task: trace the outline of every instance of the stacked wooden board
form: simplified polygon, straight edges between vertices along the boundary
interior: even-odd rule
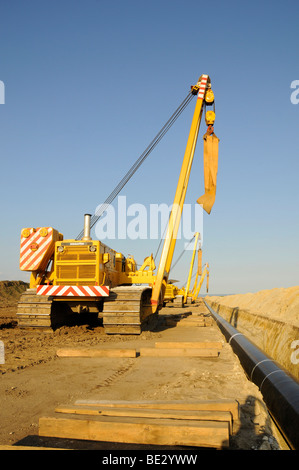
[[[141,348],[138,353],[136,349],[122,348],[124,349],[114,348],[61,348],[56,351],[56,355],[59,357],[85,357],[102,358],[106,357],[113,358],[135,358],[139,356],[144,357],[215,357],[219,356],[222,346],[222,342],[202,341],[204,342],[192,341],[190,342],[156,342],[154,347],[149,347]]]
[[[39,421],[39,435],[45,437],[87,440],[105,442],[136,444],[145,445],[226,448],[229,444],[229,438],[233,431],[234,422],[238,419],[238,402],[233,400],[185,402],[181,401],[163,402],[158,402],[137,401],[133,402],[123,401],[78,401],[72,406],[59,406],[55,411],[61,417],[42,417]]]
[[[156,342],[154,348],[147,347],[145,348],[140,348],[140,356],[155,357],[177,357],[181,356],[190,357],[218,357],[222,346],[222,342],[213,342],[203,341],[205,342],[192,341],[190,342],[186,341],[184,342]]]
[[[74,357],[97,358],[123,358],[136,358],[136,349],[122,348],[123,349],[117,348],[61,348],[56,351],[56,355],[59,357]]]
[[[210,315],[206,315],[202,313],[193,313],[189,315],[184,314],[182,315],[165,315],[164,319],[165,323],[169,326],[182,327],[204,327],[211,326],[215,323],[213,319]]]
[[[202,447],[223,448],[228,447],[234,424],[238,418],[238,402],[229,400],[218,401],[176,402],[106,401],[85,401],[77,402],[71,406],[59,406],[55,411],[60,417],[42,417],[39,421],[39,436],[49,437],[144,445]],[[64,348],[57,351],[58,357],[97,357],[101,358],[126,357],[136,358],[149,357],[177,357],[218,358],[222,347],[222,341],[164,341],[154,343],[154,347],[143,347],[139,350],[126,348],[122,349],[113,348],[71,349]],[[176,317],[175,326],[207,326],[212,322],[211,318],[200,315]]]

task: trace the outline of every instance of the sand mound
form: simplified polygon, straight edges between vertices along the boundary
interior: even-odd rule
[[[226,296],[212,296],[206,297],[206,301],[216,302],[222,305],[235,308],[245,309],[252,313],[263,315],[269,318],[283,321],[284,322],[299,326],[299,286],[295,286],[288,288],[276,288],[268,290],[263,290],[256,293],[250,293]]]
[[[18,301],[21,293],[25,291],[28,288],[28,284],[22,281],[0,281],[0,307],[14,306]]]

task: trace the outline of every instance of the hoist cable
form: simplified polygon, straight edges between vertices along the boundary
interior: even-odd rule
[[[171,270],[174,268],[181,258],[194,238],[195,237],[192,237],[187,244],[175,262],[171,267],[170,271],[169,272],[170,275]]]
[[[165,124],[156,136],[125,175],[105,201],[99,208],[91,218],[90,223],[90,227],[91,229],[112,202],[122,189],[127,183],[145,160],[164,136],[178,118],[183,111],[191,101],[194,96],[191,91],[190,91],[186,97],[180,105]],[[76,240],[81,239],[84,233],[84,230],[82,230],[77,237]]]

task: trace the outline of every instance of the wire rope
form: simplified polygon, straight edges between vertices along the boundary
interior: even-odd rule
[[[169,274],[171,271],[176,265],[184,254],[188,247],[191,243],[194,238],[195,237],[192,237],[187,244],[175,262],[171,267],[170,272],[169,270]]]
[[[118,184],[110,194],[105,201],[99,208],[91,218],[90,223],[90,228],[92,228],[108,207],[123,188],[128,182],[141,165],[168,131],[194,97],[194,94],[190,91],[186,97],[175,111],[161,129],[155,137],[136,161]],[[77,240],[81,239],[84,233],[84,230],[81,230],[76,239]]]

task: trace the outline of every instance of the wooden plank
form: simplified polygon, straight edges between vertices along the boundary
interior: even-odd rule
[[[177,323],[176,322],[176,327],[202,327],[211,326],[212,324],[212,322],[208,321],[199,322],[197,321],[188,321],[186,320],[182,321],[182,320]]]
[[[203,323],[205,322],[205,318],[203,317],[195,317],[193,318],[189,316],[188,317],[176,318],[167,318],[166,320],[170,322],[175,322],[179,323],[184,322],[184,323],[190,321],[194,322]]]
[[[111,401],[105,400],[77,400],[74,404],[81,406],[91,406],[113,408],[139,408],[148,409],[171,410],[210,410],[227,411],[231,412],[234,420],[237,420],[239,416],[239,406],[236,400],[221,399],[223,400],[211,400],[189,401],[190,402],[182,401],[137,401],[115,400]]]
[[[163,342],[156,342],[155,345],[156,348],[200,348],[198,349],[209,348],[222,349],[222,342],[218,341],[205,341],[199,342],[195,341],[169,342],[165,342],[167,341]]]
[[[67,348],[63,348],[56,351],[56,355],[59,357],[86,357],[90,358],[103,357],[136,357],[136,349],[85,349],[83,348],[79,349]]]
[[[214,320],[210,317],[203,317],[189,316],[189,317],[181,319],[179,322],[180,323],[212,323],[213,321]]]
[[[218,357],[219,353],[218,349],[212,348],[155,348],[140,348],[140,356],[147,357],[203,357],[201,358],[210,357]]]
[[[205,327],[206,325],[206,323],[205,322],[195,323],[197,324],[191,323],[182,323],[182,321],[178,321],[167,320],[166,323],[167,326],[182,327],[192,326],[192,327],[196,326],[197,327]]]
[[[196,421],[174,420],[159,420],[159,424],[153,420],[126,422],[121,420],[115,421],[111,421],[95,419],[76,419],[43,417],[39,419],[39,436],[74,439],[79,439],[97,441],[141,444],[146,445],[178,445],[202,447],[211,447],[220,448],[227,447],[229,443],[229,427],[227,422]]]
[[[0,445],[0,451],[5,450],[23,450],[21,451],[27,450],[31,450],[29,451],[36,450],[56,450],[69,450],[71,449],[54,448],[44,447],[28,446],[10,445]]]
[[[165,321],[167,325],[172,326],[172,325],[181,326],[191,325],[192,326],[199,326],[212,325],[214,321],[211,317],[195,316],[191,316],[179,318],[166,318],[165,316]]]
[[[121,417],[141,418],[163,419],[176,419],[204,421],[224,421],[229,423],[229,428],[230,434],[232,427],[232,415],[230,411],[208,410],[168,410],[133,408],[108,408],[102,407],[71,405],[73,406],[65,405],[66,406],[61,405],[54,410],[58,413],[83,415]]]
[[[205,321],[208,320],[210,321],[214,319],[212,318],[214,317],[208,316],[201,314],[191,313],[193,314],[186,318],[189,318],[187,319],[199,320],[201,319]]]
[[[197,322],[205,321],[205,320],[210,318],[202,316],[189,315],[188,316],[181,318],[180,322],[181,320],[182,322],[189,321],[199,321]]]

